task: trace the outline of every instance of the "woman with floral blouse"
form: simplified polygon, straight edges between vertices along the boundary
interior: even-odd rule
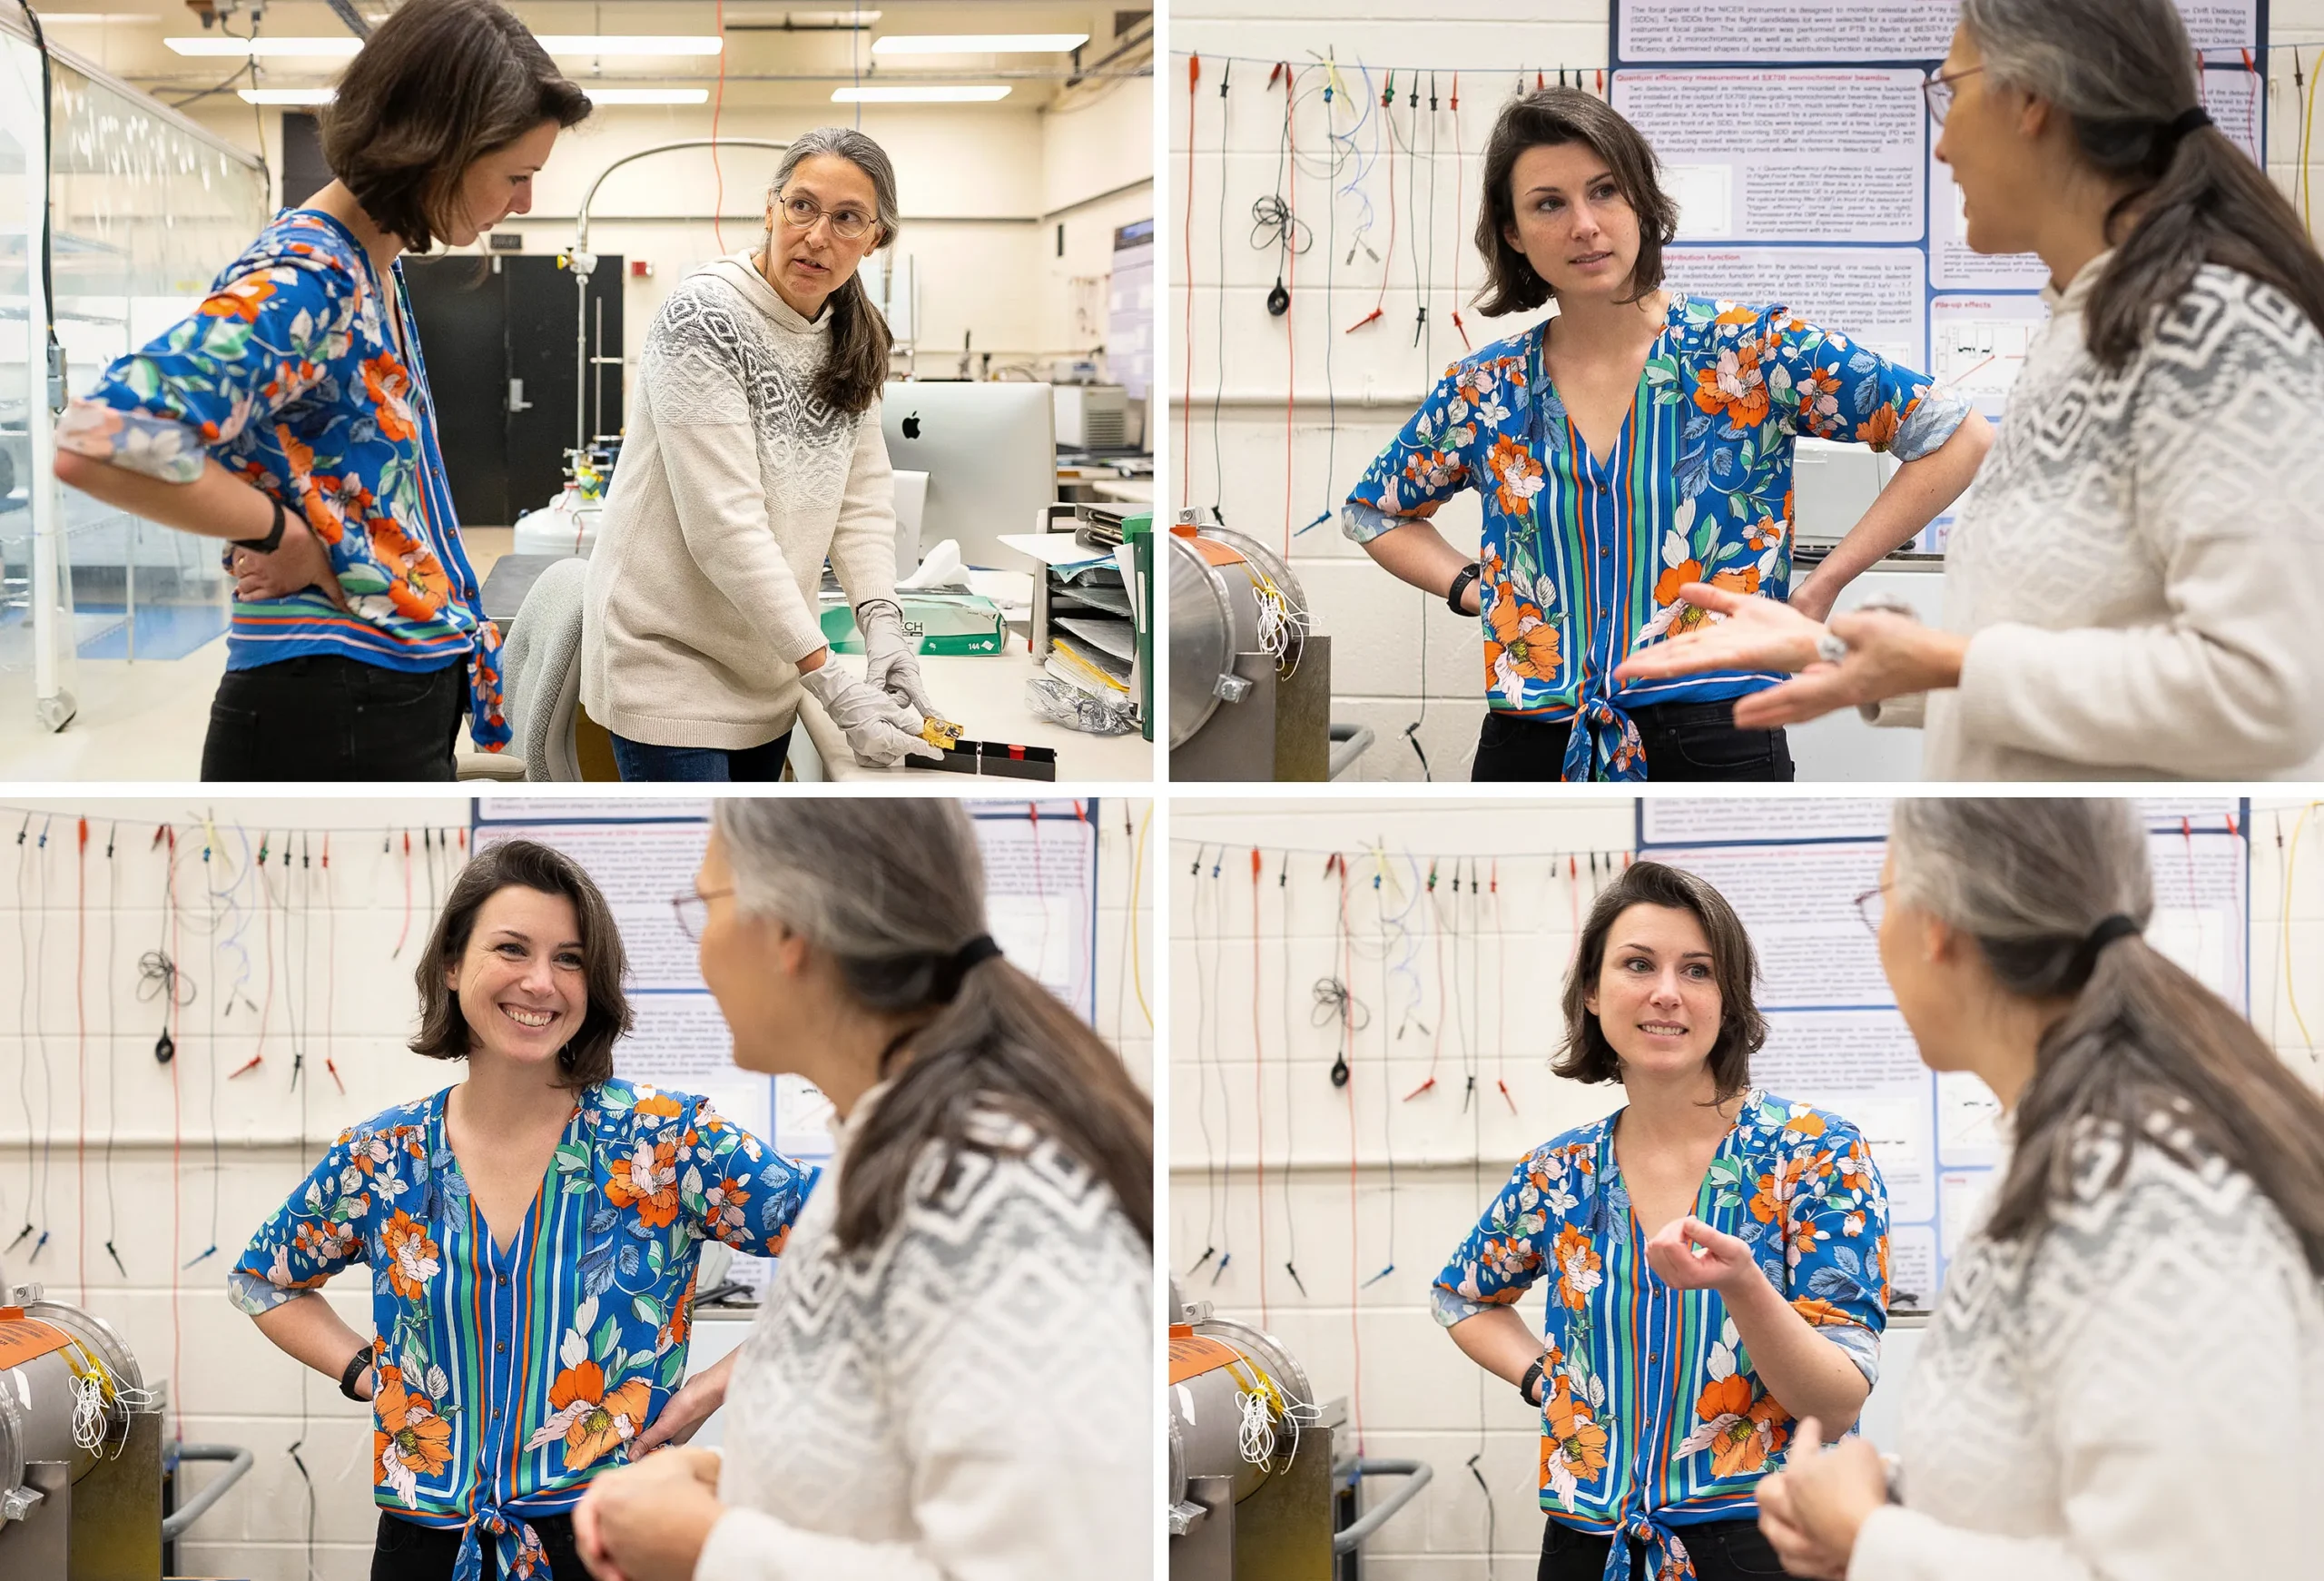
[[[1528,1154],[1436,1280],[1436,1316],[1472,1360],[1515,1386],[1543,1415],[1540,1503],[1547,1514],[1540,1581],[1630,1581],[1639,1556],[1657,1581],[1779,1574],[1781,1567],[1756,1524],[1756,1485],[1782,1464],[1797,1418],[1853,1424],[1876,1379],[1888,1293],[1887,1201],[1863,1136],[1845,1120],[1749,1086],[1749,1062],[1767,1030],[1750,997],[1755,954],[1738,917],[1712,886],[1673,867],[1638,862],[1593,904],[1565,990],[1566,1042],[1557,1074],[1624,1085],[1625,1108],[1556,1137]],[[1525,1290],[1550,1280],[1544,1346],[1513,1309]]]
[[[252,1240],[229,1280],[233,1299],[275,1344],[374,1406],[375,1581],[481,1581],[487,1576],[581,1581],[570,1514],[594,1477],[657,1443],[683,1440],[722,1403],[733,1358],[684,1383],[696,1262],[705,1239],[758,1257],[778,1253],[815,1177],[717,1116],[704,1100],[613,1078],[613,1046],[630,1026],[621,942],[606,902],[577,864],[546,846],[516,840],[481,851],[456,882],[417,971],[423,1015],[415,1052],[469,1062],[465,1082],[352,1127]],[[353,1331],[312,1291],[355,1261],[371,1267],[371,1334]]]
[[[492,0],[407,0],[370,34],[322,114],[322,151],[338,179],[269,223],[187,318],[113,365],[58,421],[58,479],[121,509],[215,540],[236,583],[225,673],[213,703],[200,769],[203,779],[450,780],[462,712],[478,747],[494,752],[507,743],[495,627],[487,619],[457,521],[399,253],[473,243],[501,219],[530,210],[532,183],[560,132],[587,116],[591,104],[514,15]]]
[[[1789,779],[1791,758],[1780,730],[1737,730],[1733,700],[1777,683],[1778,674],[1741,671],[1621,684],[1613,672],[1628,655],[1705,619],[1678,591],[1697,583],[1791,603],[1820,619],[1849,580],[1919,532],[1968,485],[1991,442],[1985,422],[1927,380],[1777,305],[1746,306],[1663,290],[1662,248],[1677,234],[1678,208],[1657,184],[1655,156],[1640,132],[1607,104],[1580,89],[1550,88],[1520,96],[1503,110],[1487,151],[1476,242],[1490,272],[1479,311],[1490,316],[1557,304],[1556,317],[1457,362],[1354,488],[1344,510],[1344,531],[1392,574],[1483,618],[1487,715],[1472,770],[1475,779]],[[1871,509],[1799,588],[1791,587],[1792,450],[1799,434],[1889,450],[1905,464]],[[1430,519],[1447,500],[1472,488],[1482,499],[1482,539],[1474,562],[1448,543]]]

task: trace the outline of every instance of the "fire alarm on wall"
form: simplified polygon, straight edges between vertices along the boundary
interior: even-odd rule
[[[653,266],[651,261],[641,259],[632,259],[629,265],[630,277],[634,279],[649,279],[653,277]]]

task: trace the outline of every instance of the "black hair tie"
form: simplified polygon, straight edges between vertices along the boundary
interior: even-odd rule
[[[2114,914],[2103,918],[2084,936],[2069,965],[2065,982],[2078,990],[2093,972],[2099,954],[2108,945],[2118,939],[2141,934],[2142,930],[2140,924],[2127,914]]]
[[[2215,124],[2204,107],[2199,105],[2183,112],[2167,124],[2164,133],[2173,147],[2192,132]]]
[[[938,1002],[948,1002],[956,996],[962,981],[970,971],[985,961],[1003,954],[1001,948],[989,934],[980,934],[962,944],[944,961],[936,985]]]

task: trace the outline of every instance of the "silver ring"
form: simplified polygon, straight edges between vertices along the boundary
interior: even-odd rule
[[[1843,663],[1850,651],[1847,643],[1827,629],[1816,638],[1815,648],[1818,660],[1836,665]]]

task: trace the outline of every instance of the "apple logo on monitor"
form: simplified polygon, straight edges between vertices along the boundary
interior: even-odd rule
[[[915,440],[921,437],[920,419],[916,411],[909,415],[901,421],[901,430],[904,438]]]

